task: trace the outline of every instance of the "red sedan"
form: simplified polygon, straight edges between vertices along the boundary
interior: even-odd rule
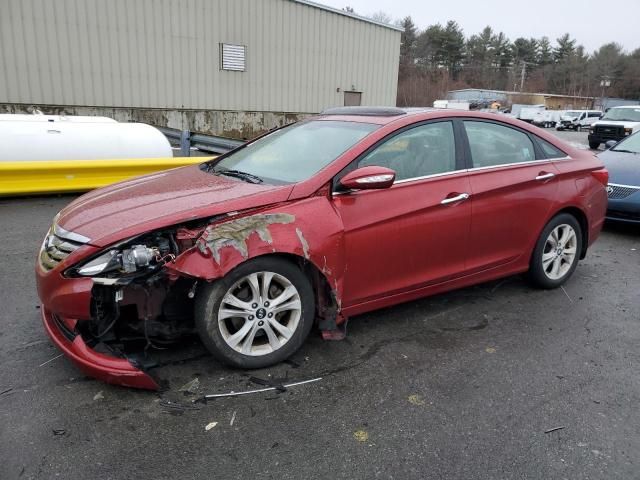
[[[592,153],[576,150],[543,131],[522,122],[491,114],[447,110],[407,111],[395,108],[352,107],[328,110],[321,115],[272,132],[210,162],[125,181],[81,196],[58,214],[37,258],[36,275],[45,328],[57,346],[86,373],[112,383],[144,388],[158,388],[152,372],[123,350],[124,343],[140,341],[148,345],[166,344],[195,331],[216,359],[236,367],[257,368],[280,362],[299,349],[315,323],[325,338],[342,338],[347,317],[375,309],[522,272],[538,287],[555,288],[566,282],[601,231],[607,205],[607,171]]]

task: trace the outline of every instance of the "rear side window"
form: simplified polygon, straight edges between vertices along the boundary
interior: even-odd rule
[[[528,135],[516,129],[488,122],[463,121],[468,138],[473,167],[477,168],[532,161],[536,159],[534,145]]]
[[[567,156],[567,154],[556,147],[550,143],[538,137],[536,137],[541,148],[544,154],[545,158],[553,159],[554,158],[562,158]]]

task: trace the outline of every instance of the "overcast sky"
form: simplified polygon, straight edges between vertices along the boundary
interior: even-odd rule
[[[357,13],[366,15],[382,10],[396,19],[410,15],[420,30],[431,24],[438,23],[444,24],[449,20],[455,20],[462,28],[466,36],[477,33],[489,24],[495,31],[503,31],[512,41],[520,36],[538,38],[546,35],[553,41],[568,31],[590,53],[603,44],[614,41],[622,45],[626,50],[630,51],[640,47],[640,30],[638,22],[640,18],[640,0],[626,0],[622,2],[599,0],[540,0],[524,2],[520,1],[492,0],[461,0],[455,1],[435,0],[316,0],[317,2],[337,8],[352,6]]]

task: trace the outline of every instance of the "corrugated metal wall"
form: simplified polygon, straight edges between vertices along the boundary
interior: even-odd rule
[[[258,111],[315,112],[329,106],[343,104],[343,90],[361,90],[363,104],[395,105],[400,37],[398,31],[288,0],[0,0],[0,103],[231,110]],[[220,43],[246,44],[246,72],[233,72],[220,70]]]

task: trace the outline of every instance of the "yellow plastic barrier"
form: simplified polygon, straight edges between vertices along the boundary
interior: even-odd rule
[[[200,163],[215,157],[176,157],[171,158],[110,159],[92,160],[19,161],[13,162],[0,162],[0,196],[76,192],[86,191],[137,176],[188,165]]]

